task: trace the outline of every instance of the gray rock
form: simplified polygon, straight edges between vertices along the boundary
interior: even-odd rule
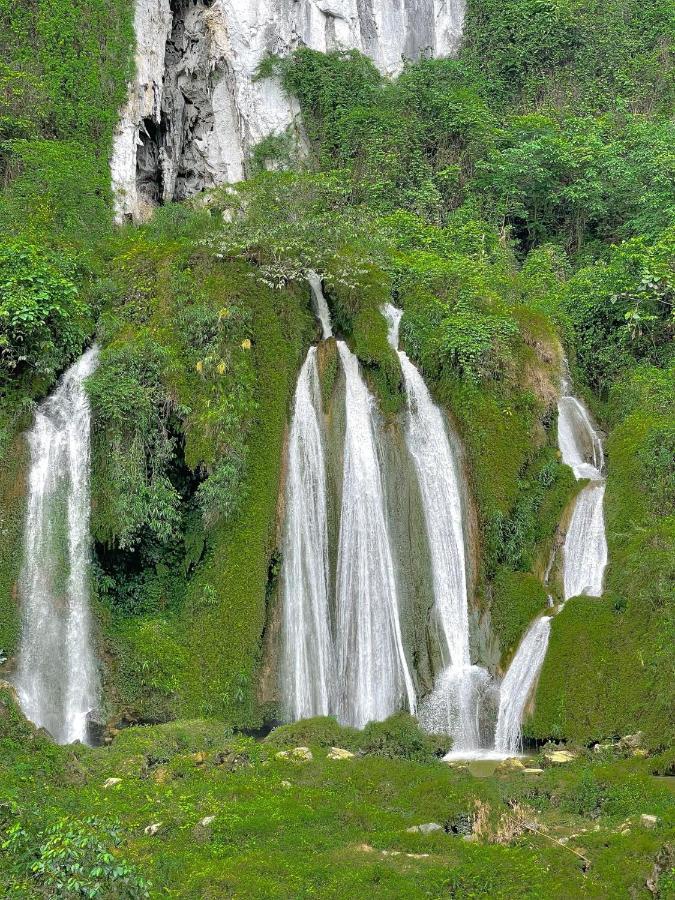
[[[154,836],[161,830],[163,823],[161,822],[157,822],[149,825],[144,829],[144,834],[150,836]]]
[[[654,815],[648,814],[642,814],[640,817],[640,823],[644,828],[651,829],[657,828],[661,822],[660,818]]]
[[[427,834],[443,830],[443,827],[437,823],[432,822],[430,823],[426,823],[419,825],[410,827],[405,830],[409,833],[416,833]]]

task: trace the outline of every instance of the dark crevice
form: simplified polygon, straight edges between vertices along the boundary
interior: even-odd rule
[[[166,41],[160,123],[148,118],[141,123],[136,178],[138,193],[145,200],[153,204],[182,200],[214,185],[212,174],[202,148],[208,144],[214,124],[212,97],[214,86],[222,76],[222,67],[214,69],[207,51],[209,37],[203,12],[213,5],[213,0],[172,0],[170,6],[173,18],[171,31]]]

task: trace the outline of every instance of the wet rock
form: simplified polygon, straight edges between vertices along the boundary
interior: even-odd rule
[[[524,763],[516,757],[508,758],[500,762],[495,769],[495,774],[499,775],[508,774],[518,771],[523,771],[525,767]]]
[[[149,825],[144,829],[144,834],[150,836],[155,836],[161,829],[164,823],[160,822],[156,822]]]
[[[444,830],[442,825],[434,822],[430,822],[410,827],[405,830],[409,833],[414,833],[429,834],[435,832]]]
[[[649,814],[642,814],[640,817],[640,823],[642,827],[649,829],[653,829],[657,828],[660,824],[661,820],[657,816]]]
[[[345,749],[336,747],[332,747],[330,751],[327,755],[327,759],[334,760],[345,760],[354,758],[355,754]]]
[[[117,785],[121,783],[123,779],[116,777],[110,777],[104,782],[102,786],[104,789],[108,789]]]

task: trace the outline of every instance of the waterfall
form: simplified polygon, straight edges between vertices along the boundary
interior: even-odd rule
[[[521,726],[523,713],[528,699],[541,669],[546,654],[550,632],[551,620],[548,616],[543,616],[533,623],[524,636],[500,686],[500,699],[495,738],[495,751],[509,755],[520,752],[522,748]]]
[[[343,723],[361,727],[370,721],[384,719],[399,709],[405,699],[411,712],[416,708],[415,691],[404,651],[399,616],[396,583],[388,531],[382,482],[377,450],[374,401],[361,377],[357,359],[340,340],[338,348],[346,380],[346,422],[341,513],[336,584],[337,616],[338,716]]]
[[[24,563],[20,579],[20,594],[23,610],[23,627],[16,687],[22,707],[27,717],[39,726],[45,727],[60,744],[87,739],[87,715],[97,707],[98,692],[97,670],[90,639],[89,604],[89,528],[90,408],[83,381],[96,369],[98,350],[92,347],[66,372],[52,395],[39,406],[33,427],[28,435],[31,463],[28,492],[28,506],[24,540]]]
[[[564,600],[582,594],[598,597],[602,592],[603,576],[607,561],[607,548],[604,524],[603,505],[605,482],[603,475],[604,455],[601,440],[584,405],[571,394],[571,384],[565,363],[558,406],[558,442],[563,461],[571,467],[577,479],[590,479],[590,483],[578,494],[563,548],[563,578]],[[521,722],[526,703],[545,659],[550,634],[551,618],[543,617],[534,621],[523,638],[500,687],[500,702],[495,740],[495,750],[504,753],[518,752],[521,747]],[[554,558],[552,554],[545,576],[547,585]]]
[[[604,457],[601,441],[587,411],[578,399],[572,396],[569,378],[565,372],[561,381],[562,391],[558,406],[558,439],[563,461],[571,467],[577,479],[590,479],[590,483],[583,488],[576,500],[563,548],[563,577],[564,599],[579,595],[601,596],[604,572],[607,562],[607,551],[603,507],[605,483],[602,473]]]
[[[407,402],[406,445],[413,461],[422,499],[431,560],[435,618],[440,638],[444,669],[437,677],[433,693],[420,708],[420,719],[429,730],[448,732],[454,736],[455,747],[470,750],[479,745],[479,730],[477,692],[484,683],[488,673],[470,663],[468,606],[462,507],[456,461],[448,437],[442,412],[434,402],[422,377],[405,352],[399,350],[399,328],[402,311],[387,303],[382,310],[389,326],[389,342],[398,355],[404,380]]]
[[[406,704],[413,713],[416,706],[415,692],[403,646],[396,583],[388,529],[377,442],[376,405],[361,376],[358,361],[342,341],[337,344],[345,378],[345,428],[339,536],[334,596],[331,592],[327,530],[327,471],[321,423],[321,402],[316,348],[311,347],[298,379],[290,434],[282,574],[283,620],[283,656],[281,684],[286,714],[291,719],[334,713],[343,723],[359,726],[388,717]],[[330,313],[317,274],[308,274],[314,307],[325,340],[332,336]],[[335,638],[331,634],[331,599],[335,596]]]
[[[323,292],[321,280],[316,272],[310,271],[307,275],[307,280],[311,289],[313,305],[315,314],[321,325],[322,331],[322,338],[325,340],[333,336],[332,326],[329,308]]]
[[[321,402],[316,348],[311,346],[299,376],[295,397],[289,444],[282,584],[283,594],[283,640],[282,691],[286,713],[293,720],[331,713],[333,707],[334,687],[334,666],[329,614],[329,598],[326,479],[324,451],[320,422]]]

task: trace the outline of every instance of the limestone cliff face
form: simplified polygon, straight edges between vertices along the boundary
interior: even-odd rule
[[[115,137],[111,167],[118,219],[142,219],[155,203],[188,197],[204,189],[243,178],[251,149],[266,136],[280,133],[297,124],[298,106],[284,95],[276,79],[253,80],[259,64],[269,53],[283,55],[302,45],[320,51],[356,48],[371,57],[383,74],[396,75],[406,60],[426,55],[443,56],[453,53],[461,36],[465,0],[135,0],[136,71]]]

